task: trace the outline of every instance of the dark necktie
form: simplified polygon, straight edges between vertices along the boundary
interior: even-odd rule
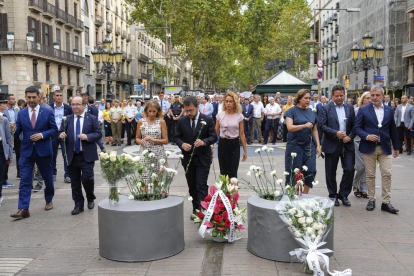
[[[195,134],[195,118],[193,118],[192,121],[192,130],[194,136]]]
[[[81,116],[79,116],[81,115],[77,116],[76,129],[75,146],[75,152],[78,154],[80,151],[80,138],[78,137],[80,133],[80,120]]]

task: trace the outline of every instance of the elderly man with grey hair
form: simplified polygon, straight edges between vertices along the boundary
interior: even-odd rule
[[[369,201],[366,210],[372,212],[375,208],[375,190],[376,163],[378,162],[381,173],[382,195],[382,201],[381,210],[395,214],[400,211],[394,208],[390,202],[392,157],[396,158],[399,154],[400,144],[398,138],[397,130],[393,114],[394,112],[392,108],[383,104],[383,90],[381,86],[375,86],[371,88],[371,103],[360,107],[357,115],[354,129],[356,134],[361,138],[360,146],[359,148],[364,160],[366,173],[366,182],[368,191]],[[394,152],[391,150],[393,145]]]
[[[278,103],[275,103],[275,99],[271,96],[269,99],[269,104],[266,105],[264,113],[267,117],[265,127],[265,131],[263,145],[267,144],[268,139],[270,130],[273,129],[273,135],[272,144],[275,145],[277,137],[277,131],[278,129],[280,116],[282,112],[282,110]]]
[[[275,96],[275,101],[276,101],[278,97],[280,99],[280,103],[282,106],[286,105],[286,101],[281,97],[281,92],[277,92]]]
[[[253,110],[253,119],[250,136],[253,141],[254,137],[254,132],[256,127],[257,127],[258,135],[258,142],[260,143],[262,138],[261,125],[262,120],[263,122],[264,114],[264,107],[261,101],[259,100],[261,99],[260,95],[255,95],[254,97],[254,101],[252,102]]]
[[[401,98],[401,104],[396,107],[394,118],[396,123],[399,140],[401,148],[399,153],[401,154],[403,153],[403,149],[402,145],[405,137],[407,141],[406,145],[407,155],[411,155],[412,146],[411,143],[411,130],[414,123],[414,107],[410,104],[408,104],[408,98],[405,94]],[[385,100],[383,105],[386,105]]]

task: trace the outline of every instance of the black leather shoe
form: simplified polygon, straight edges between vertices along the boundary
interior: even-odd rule
[[[352,205],[351,204],[347,197],[340,197],[339,199],[341,200],[343,205],[348,206],[348,207]]]
[[[94,202],[92,201],[93,202],[88,202],[88,206],[87,204],[88,208],[89,209],[93,209],[94,207]]]
[[[407,155],[411,155],[411,152],[407,152],[406,156]]]
[[[375,201],[369,201],[366,207],[366,210],[369,211],[373,211],[375,208]]]
[[[390,203],[384,204],[386,203],[382,203],[381,208],[382,211],[385,211],[393,214],[397,214],[399,211],[399,210],[394,208]]]
[[[74,215],[81,214],[79,213],[84,212],[84,209],[79,207],[76,207],[72,210],[71,214]]]
[[[340,206],[340,204],[338,198],[335,198],[335,202],[334,205],[336,206]]]

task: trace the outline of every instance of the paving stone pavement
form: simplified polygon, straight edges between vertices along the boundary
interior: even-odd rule
[[[303,275],[298,264],[275,262],[257,257],[247,251],[247,230],[237,232],[243,239],[231,244],[219,244],[212,242],[211,237],[201,238],[197,232],[197,228],[189,219],[192,204],[185,199],[185,250],[176,256],[152,262],[134,263],[126,263],[107,260],[99,255],[98,224],[98,209],[88,210],[76,217],[69,214],[74,206],[71,197],[70,185],[63,182],[63,158],[58,155],[58,176],[55,185],[54,209],[48,212],[44,211],[44,203],[43,192],[33,194],[30,207],[31,217],[16,222],[8,216],[17,210],[18,188],[19,181],[15,179],[16,171],[14,164],[9,168],[9,180],[16,185],[3,190],[4,201],[0,209],[0,276],[7,275],[250,275]],[[405,155],[393,160],[392,204],[401,211],[398,215],[382,212],[379,207],[372,212],[364,210],[368,199],[359,199],[350,194],[351,207],[335,207],[335,253],[330,259],[330,268],[337,270],[351,268],[355,275],[414,275],[414,263],[412,255],[414,244],[414,188],[410,176],[414,163],[414,157]],[[171,190],[171,194],[187,197],[188,191],[183,168],[179,165],[179,174],[174,181]],[[108,187],[103,185],[104,181],[100,173],[100,165],[96,162],[95,171],[95,190],[97,198],[96,203],[108,197]],[[311,193],[327,197],[324,173],[324,160],[320,158],[317,163],[319,185],[312,189]],[[245,178],[250,164],[260,165],[260,157],[250,154],[246,162],[240,163],[239,178]],[[246,207],[248,197],[255,195],[251,190],[241,189],[239,203],[242,208]],[[274,159],[277,163],[277,171],[280,175],[284,170],[284,155],[275,154]],[[133,147],[118,148],[107,146],[107,151],[116,150],[121,152],[136,151]],[[214,172],[210,171],[209,184],[214,183]],[[380,182],[377,182],[377,200],[381,193]],[[121,192],[127,194],[128,190],[121,181]],[[215,157],[216,174],[218,175],[218,161]],[[338,183],[341,176],[341,169],[338,167]],[[146,238],[137,233],[135,238]],[[283,148],[283,143],[275,146]],[[170,160],[174,165],[176,160]]]

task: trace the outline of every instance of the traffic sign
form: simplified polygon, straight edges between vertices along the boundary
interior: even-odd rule
[[[376,76],[376,82],[385,82],[385,76]]]
[[[134,91],[142,91],[144,89],[144,85],[134,85]]]
[[[323,71],[318,71],[317,76],[318,79],[322,79],[323,77]]]
[[[324,65],[324,63],[322,59],[318,59],[317,64],[318,67],[323,67]]]

